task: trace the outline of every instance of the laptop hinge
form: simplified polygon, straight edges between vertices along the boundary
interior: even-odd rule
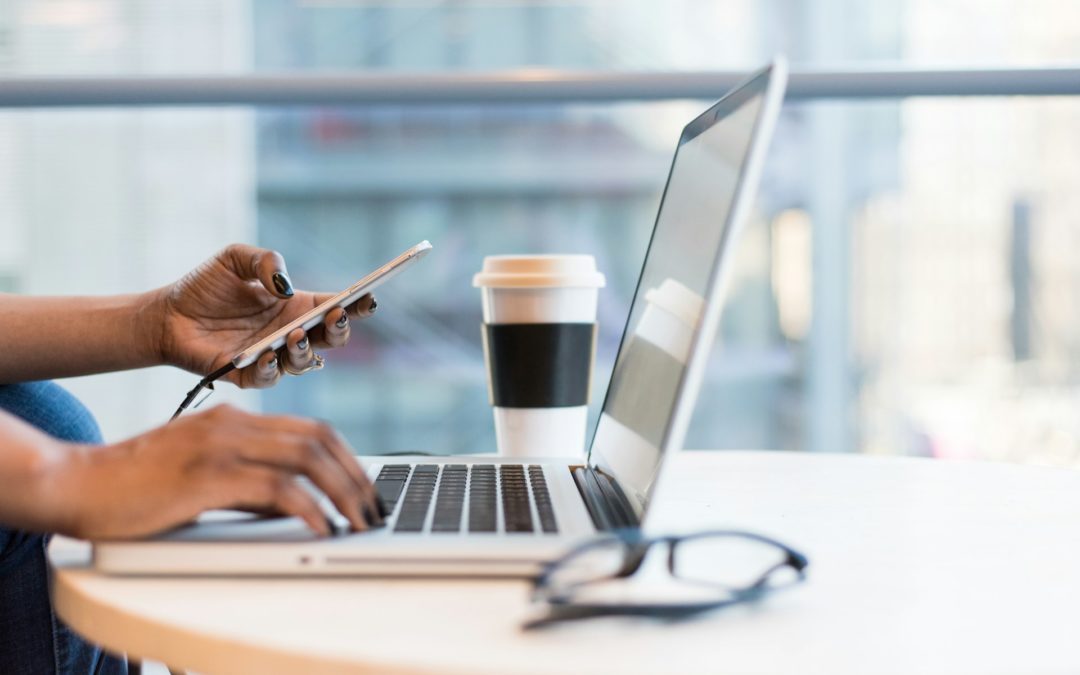
[[[594,469],[582,466],[572,468],[572,474],[588,511],[597,530],[606,531],[639,527],[640,523],[632,507],[617,483],[608,476]]]

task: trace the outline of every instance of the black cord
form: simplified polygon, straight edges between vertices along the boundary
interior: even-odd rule
[[[214,387],[213,383],[217,380],[236,369],[236,366],[230,362],[224,366],[216,370],[202,379],[198,383],[193,389],[189,391],[180,405],[170,419],[170,421],[174,420],[183,413],[184,410],[188,408],[202,390],[207,389],[213,391]]]

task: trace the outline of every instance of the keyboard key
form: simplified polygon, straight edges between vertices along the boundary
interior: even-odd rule
[[[380,499],[386,508],[387,514],[393,513],[398,499],[411,471],[410,465],[404,464],[384,465],[373,484]]]
[[[474,465],[470,472],[469,503],[468,530],[472,532],[492,533],[496,532],[497,523],[496,518],[496,483],[494,465]]]
[[[448,465],[443,468],[435,508],[431,531],[435,532],[448,533],[460,531],[460,524],[463,511],[467,473],[465,465]]]
[[[388,512],[392,513],[396,505],[397,500],[405,484],[405,479],[385,479],[380,477],[375,481],[374,486],[380,498],[386,506]]]
[[[544,533],[556,533],[558,530],[551,499],[542,467],[530,464],[528,474],[533,493],[533,499],[536,506],[541,528]]]
[[[412,478],[409,482],[402,500],[402,506],[394,527],[394,532],[420,533],[424,526],[434,490],[438,469],[437,465],[418,465],[413,469]]]
[[[500,476],[504,522],[504,530],[508,533],[522,533],[533,532],[533,523],[528,490],[525,477],[524,467],[520,465],[500,465],[499,472]]]

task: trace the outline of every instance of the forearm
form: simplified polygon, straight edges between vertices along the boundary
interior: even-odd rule
[[[63,501],[73,496],[70,491],[51,489],[51,482],[65,464],[80,461],[81,454],[77,449],[41,432],[11,415],[0,411],[0,525],[29,531],[71,534],[74,528],[71,516],[72,510]]]
[[[146,294],[96,297],[35,297],[0,294],[0,384],[74,376],[160,365],[162,361],[160,348],[162,324],[159,291]]]

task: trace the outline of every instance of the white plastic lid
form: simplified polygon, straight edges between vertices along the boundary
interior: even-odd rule
[[[681,283],[668,277],[662,281],[659,288],[649,289],[645,296],[646,301],[653,305],[661,308],[673,315],[689,327],[696,327],[704,306],[704,299]]]
[[[605,286],[605,276],[596,269],[595,259],[590,255],[502,255],[485,257],[482,270],[473,277],[473,287],[518,288],[559,287],[573,287],[598,288]]]

